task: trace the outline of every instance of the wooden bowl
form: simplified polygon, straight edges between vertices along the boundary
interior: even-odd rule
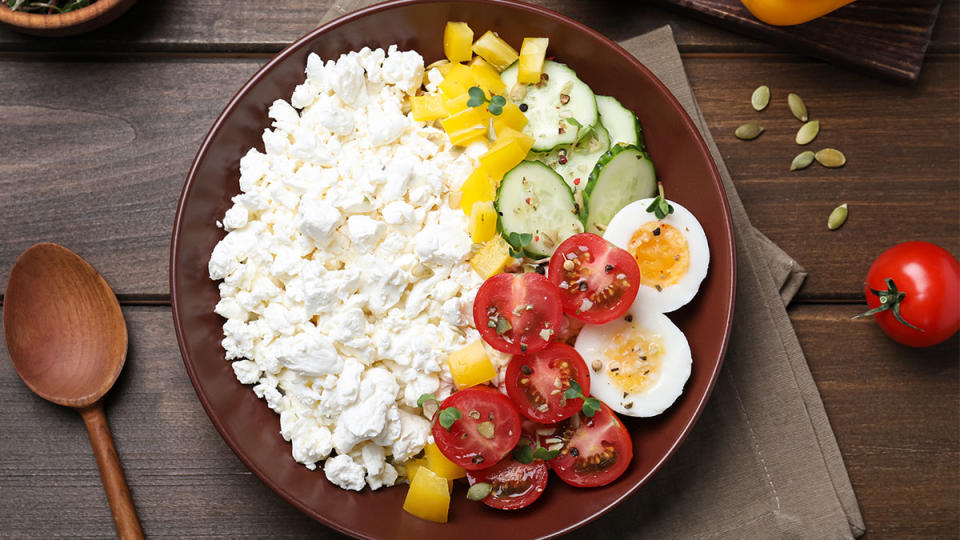
[[[721,367],[732,323],[735,280],[734,243],[730,213],[717,169],[696,127],[669,90],[633,56],[606,37],[573,20],[546,9],[506,0],[428,1],[397,0],[362,9],[316,29],[279,53],[254,75],[230,101],[202,143],[183,188],[174,224],[170,265],[173,320],[184,363],[202,405],[229,446],[255,475],[300,510],[341,532],[363,538],[394,539],[455,538],[459,540],[551,537],[562,534],[595,519],[641,487],[673,454],[702,411]],[[467,21],[477,36],[491,28],[512,44],[519,44],[525,35],[550,37],[550,54],[575,69],[580,77],[600,94],[613,95],[638,115],[644,127],[648,149],[671,198],[688,208],[702,223],[710,248],[710,270],[695,301],[669,316],[687,335],[693,356],[693,371],[682,396],[662,415],[649,419],[623,418],[633,438],[634,458],[623,476],[605,487],[577,490],[552,476],[542,497],[528,508],[505,513],[465,499],[463,486],[456,486],[447,525],[419,520],[401,509],[407,488],[403,486],[357,492],[342,490],[329,482],[321,470],[311,471],[292,459],[291,445],[280,436],[279,416],[237,379],[221,345],[224,319],[212,311],[219,299],[218,285],[209,279],[207,265],[213,248],[225,233],[214,224],[232,204],[230,199],[239,192],[239,160],[252,146],[263,150],[262,133],[271,123],[266,110],[276,98],[289,99],[295,86],[303,81],[307,55],[314,51],[326,60],[365,46],[385,48],[392,44],[419,51],[427,64],[442,57],[442,31],[447,20]]]
[[[136,0],[98,0],[87,7],[61,14],[42,14],[13,11],[4,5],[0,5],[0,24],[16,31],[37,36],[58,37],[74,35],[90,31],[110,23],[124,13],[134,4]]]

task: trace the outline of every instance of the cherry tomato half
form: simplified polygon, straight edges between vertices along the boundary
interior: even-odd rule
[[[475,325],[484,340],[495,349],[512,354],[528,353],[543,349],[557,330],[562,318],[559,289],[543,276],[535,273],[512,274],[501,273],[486,280],[479,289],[474,302],[473,311]]]
[[[508,365],[505,378],[507,392],[520,412],[527,418],[545,424],[552,424],[573,416],[581,409],[583,402],[582,398],[567,399],[564,395],[564,391],[571,387],[570,381],[575,380],[581,387],[584,395],[589,395],[590,377],[588,369],[579,353],[571,346],[560,343],[551,343],[544,349],[534,353],[513,356]]]
[[[946,250],[932,243],[916,241],[896,245],[881,254],[874,262],[867,273],[865,293],[868,306],[873,310],[880,307],[882,303],[888,307],[873,314],[878,325],[889,337],[902,344],[914,347],[925,347],[935,345],[944,341],[960,329],[960,263]],[[896,290],[888,290],[887,279],[891,280]],[[907,323],[917,328],[913,328],[897,320],[896,313]],[[887,302],[880,302],[885,295]],[[880,294],[871,292],[871,287]]]
[[[564,313],[587,324],[601,324],[609,322],[623,315],[634,301],[640,286],[640,271],[636,261],[628,252],[591,233],[581,233],[568,238],[557,247],[550,261],[548,277],[560,290]]]
[[[549,467],[545,461],[537,460],[525,465],[509,455],[492,467],[467,473],[467,478],[471,486],[479,482],[490,483],[493,489],[490,494],[481,501],[485,504],[496,509],[511,510],[523,508],[537,500],[544,491],[547,483]]]
[[[483,386],[475,386],[456,392],[443,401],[434,417],[431,432],[439,449],[448,459],[467,470],[480,470],[496,463],[513,449],[519,440],[522,432],[520,415],[509,398],[491,387]],[[461,417],[453,422],[449,429],[442,426],[439,419],[444,410],[454,408],[459,412]]]
[[[590,419],[581,413],[572,417],[561,425],[555,437],[560,438],[563,445],[557,457],[550,461],[551,467],[564,482],[577,487],[595,487],[607,485],[622,475],[632,459],[632,441],[626,428],[615,414],[605,403]]]

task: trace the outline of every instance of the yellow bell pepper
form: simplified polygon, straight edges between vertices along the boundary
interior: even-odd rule
[[[445,28],[443,36],[443,45],[445,56],[452,62],[460,62],[469,61],[472,57],[472,53],[471,48],[474,34],[471,28],[464,22],[447,22]]]
[[[467,109],[441,120],[441,125],[448,135],[452,143],[456,145],[465,146],[476,140],[486,136],[488,129],[489,113],[485,108],[479,107],[467,108]]]
[[[468,88],[476,85],[476,81],[470,67],[462,64],[452,64],[452,67],[438,86],[446,99],[454,98],[467,93]]]
[[[497,222],[497,214],[492,201],[478,201],[473,204],[468,229],[472,242],[480,244],[490,240],[496,234]]]
[[[505,88],[505,84],[500,77],[499,73],[488,63],[480,57],[476,57],[471,63],[470,66],[477,84],[485,93],[488,100],[492,94],[503,95]]]
[[[481,278],[486,279],[502,272],[507,265],[512,263],[513,259],[509,253],[509,246],[501,236],[497,235],[491,240],[485,243],[481,249],[470,259],[470,263],[473,268]]]
[[[501,114],[494,117],[494,131],[499,135],[504,127],[508,127],[518,131],[524,128],[528,121],[524,113],[520,110],[518,106],[513,103],[508,101],[502,108]]]
[[[465,93],[457,97],[445,100],[443,105],[447,113],[451,115],[464,111],[468,108],[467,102],[470,98],[469,94]]]
[[[496,195],[496,186],[484,169],[478,168],[467,178],[461,188],[461,208],[466,215],[471,216],[475,203],[493,201]]]
[[[772,25],[783,26],[801,24],[822,16],[854,1],[855,0],[741,0],[745,7],[755,16],[762,21]]]
[[[447,523],[450,500],[450,492],[447,479],[436,474],[427,467],[419,467],[410,481],[410,485],[403,506],[404,510],[415,516],[425,520],[441,523]]]
[[[476,126],[453,132],[448,132],[448,136],[450,139],[452,144],[465,147],[478,140],[484,139],[487,133],[487,128],[480,126]]]
[[[516,61],[519,56],[518,52],[496,34],[492,31],[488,31],[473,44],[473,52],[481,57],[498,71],[502,71]]]
[[[445,107],[445,101],[440,95],[423,95],[419,96],[415,96],[411,98],[411,108],[413,119],[417,121],[431,121],[445,117],[449,114]]]
[[[497,138],[494,144],[490,149],[490,151],[498,150],[512,141],[516,141],[525,155],[530,151],[535,142],[534,138],[510,127],[502,127],[497,133]]]
[[[519,56],[519,61],[517,81],[521,83],[530,84],[534,84],[539,82],[541,76],[542,68],[545,58],[549,40],[548,38],[532,38],[528,37],[524,38]]]
[[[427,458],[416,458],[404,463],[408,480],[408,483],[412,483],[413,479],[420,467],[430,469]],[[447,478],[449,488],[452,492],[453,484],[453,479]]]
[[[504,174],[524,160],[529,150],[523,143],[515,139],[511,139],[497,148],[490,150],[479,157],[482,167],[485,171],[494,181],[498,182],[503,178]]]
[[[448,355],[447,362],[452,376],[458,388],[464,388],[487,382],[497,375],[497,371],[490,360],[480,340],[476,340],[465,347]]]
[[[427,468],[439,476],[450,480],[462,478],[466,477],[466,470],[457,465],[444,456],[435,443],[428,443],[424,448],[425,461]]]

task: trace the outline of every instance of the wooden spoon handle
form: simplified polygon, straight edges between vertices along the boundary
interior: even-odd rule
[[[92,405],[78,410],[85,422],[113,516],[117,534],[120,539],[140,539],[144,537],[124,474],[114,444],[111,432],[104,413],[101,402],[98,401]]]

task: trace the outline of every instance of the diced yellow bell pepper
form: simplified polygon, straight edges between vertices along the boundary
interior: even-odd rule
[[[528,122],[528,119],[518,106],[508,101],[502,108],[501,114],[494,117],[494,129],[498,136],[504,127],[508,127],[518,131],[522,130]]]
[[[473,206],[468,228],[473,243],[483,243],[491,239],[496,234],[497,222],[497,214],[492,201],[476,201]]]
[[[452,62],[459,62],[470,61],[473,55],[471,49],[474,33],[470,27],[464,22],[447,22],[444,30],[443,39],[443,45],[445,56]]]
[[[447,77],[452,70],[455,66],[459,64],[448,62],[444,62],[446,63],[441,64],[436,67],[440,72],[443,77]]]
[[[504,174],[524,160],[528,152],[519,141],[514,139],[507,142],[498,148],[490,150],[479,157],[481,164],[481,168],[494,180],[498,182],[503,178]]]
[[[497,139],[489,151],[498,150],[507,144],[511,141],[516,141],[524,152],[529,152],[535,142],[534,138],[510,127],[503,127],[497,134]]]
[[[521,83],[530,84],[538,83],[540,79],[549,39],[547,38],[532,38],[528,37],[523,40],[519,57],[519,61],[517,81]]]
[[[486,279],[502,272],[506,265],[510,264],[513,260],[509,253],[509,246],[501,236],[497,235],[491,240],[484,244],[482,248],[470,259],[470,263],[473,268],[481,278]]]
[[[444,78],[438,86],[446,99],[454,98],[466,93],[470,87],[477,85],[472,69],[468,66],[461,64],[453,64],[449,72]]]
[[[407,473],[408,482],[411,483],[416,473],[421,467],[429,469],[428,460],[425,458],[416,458],[404,463]],[[449,488],[452,492],[453,486],[453,479],[447,478]]]
[[[438,447],[435,443],[428,443],[424,448],[425,461],[428,469],[434,472],[438,476],[452,480],[465,477],[466,473],[465,469],[457,465],[444,456]]]
[[[444,130],[448,133],[460,131],[469,128],[480,126],[486,129],[489,121],[490,115],[488,111],[482,107],[470,107],[460,112],[441,120],[441,124]]]
[[[411,97],[411,108],[413,119],[417,121],[431,121],[445,117],[449,114],[444,106],[444,99],[438,95],[422,95]]]
[[[487,128],[480,126],[476,126],[447,134],[452,144],[465,147],[478,140],[484,139],[487,133]]]
[[[469,94],[463,94],[454,98],[444,100],[444,108],[450,116],[463,111],[468,108],[467,102],[470,98]]]
[[[518,59],[519,53],[495,33],[491,31],[486,31],[473,45],[473,52],[480,56],[498,71],[502,71]]]
[[[410,481],[410,485],[403,506],[404,511],[425,520],[441,523],[447,523],[450,500],[450,492],[447,479],[436,474],[428,468],[420,466]]]
[[[470,64],[473,74],[478,86],[483,89],[488,99],[494,94],[503,95],[506,87],[499,74],[492,66],[480,57],[476,57]]]
[[[482,168],[478,168],[466,179],[461,187],[461,208],[466,215],[470,216],[473,210],[475,202],[488,202],[493,201],[496,195],[496,187],[493,181]]]
[[[447,356],[447,362],[452,376],[458,388],[464,388],[487,382],[497,375],[497,371],[490,360],[480,340],[476,340],[465,347],[452,353]],[[430,462],[429,454],[427,454],[429,464]],[[438,474],[444,474],[438,471]]]

